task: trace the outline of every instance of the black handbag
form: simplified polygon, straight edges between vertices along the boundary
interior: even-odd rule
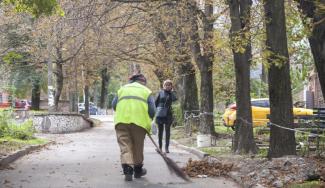
[[[157,107],[157,110],[156,117],[167,117],[167,110],[169,110],[165,107]]]

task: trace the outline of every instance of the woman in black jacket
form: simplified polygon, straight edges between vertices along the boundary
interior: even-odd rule
[[[171,106],[173,102],[177,100],[175,93],[173,90],[172,80],[165,80],[163,84],[163,88],[158,94],[156,98],[155,103],[157,108],[156,117],[156,122],[158,125],[158,129],[159,147],[161,151],[162,149],[162,141],[164,129],[164,127],[166,132],[165,145],[165,149],[166,153],[169,153],[169,147],[170,133],[170,129],[173,119],[172,110]]]

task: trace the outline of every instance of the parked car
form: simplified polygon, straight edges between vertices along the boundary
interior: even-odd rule
[[[11,103],[9,102],[1,102],[0,104],[0,108],[9,108],[11,105]]]
[[[15,106],[13,106],[17,109],[22,109],[29,110],[31,106],[31,102],[27,100],[16,100],[15,102]]]
[[[267,98],[263,98],[261,99],[252,99],[251,101],[252,115],[253,127],[264,126],[266,126],[269,121],[268,116],[270,113],[270,106],[269,99]],[[233,127],[234,123],[236,120],[236,110],[237,108],[235,103],[228,105],[222,118],[225,126]],[[313,115],[313,111],[312,109],[300,108],[295,108],[294,106],[293,110],[293,114],[295,117],[300,116],[306,116]]]
[[[98,110],[94,103],[90,102],[89,105],[89,114],[92,115],[96,115],[98,114]],[[79,113],[84,114],[85,114],[85,104],[83,103],[78,103],[78,107]]]

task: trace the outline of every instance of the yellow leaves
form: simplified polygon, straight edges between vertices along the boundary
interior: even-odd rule
[[[324,15],[325,13],[325,4],[323,4],[320,2],[315,1],[317,2],[315,2],[317,10],[317,14],[322,15]]]
[[[288,58],[286,56],[278,54],[275,53],[270,50],[264,50],[262,54],[263,59],[267,59],[268,61],[269,62],[265,64],[265,66],[268,70],[272,65],[274,65],[279,68],[281,68],[284,64],[289,62]]]
[[[242,54],[247,50],[241,46],[237,48],[236,52],[238,53],[242,53]]]
[[[24,12],[31,13],[33,16],[38,17],[42,15],[50,15],[54,13],[58,13],[61,15],[63,15],[63,11],[58,4],[59,3],[55,0],[5,0],[4,3],[13,5],[16,12]]]
[[[236,33],[231,36],[231,46],[233,50],[237,53],[245,53],[247,45],[249,45],[250,39],[250,34],[247,32],[239,32],[241,33]]]

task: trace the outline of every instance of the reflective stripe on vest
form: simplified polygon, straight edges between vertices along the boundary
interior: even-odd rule
[[[140,97],[136,96],[125,96],[121,97],[121,99],[118,99],[118,103],[119,102],[124,99],[132,99],[139,100],[143,102],[147,103],[147,101]]]

